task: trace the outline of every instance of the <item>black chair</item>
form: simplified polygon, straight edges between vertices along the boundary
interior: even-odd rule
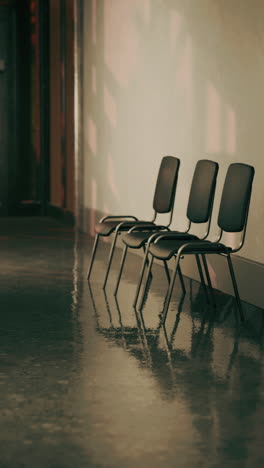
[[[176,231],[170,231],[166,233],[166,236],[175,238],[188,240],[197,239],[197,236],[191,233],[193,224],[207,223],[207,228],[203,239],[205,239],[209,233],[211,217],[219,164],[210,160],[199,160],[196,165],[192,181],[187,208],[188,227],[186,231],[182,232]],[[123,241],[125,245],[121,262],[120,270],[115,291],[117,293],[122,272],[128,248],[137,249],[145,246],[145,255],[143,261],[139,280],[133,305],[136,306],[146,267],[148,260],[148,251],[151,244],[160,233],[153,233],[146,232],[149,226],[135,226],[124,236]],[[205,286],[200,260],[198,254],[196,260],[202,284]],[[167,262],[164,258],[164,265],[168,272]],[[182,276],[180,276],[182,286],[185,293]]]
[[[134,216],[125,215],[123,216],[107,216],[101,219],[99,223],[95,226],[96,235],[87,276],[88,281],[89,281],[100,236],[107,237],[113,233],[114,233],[114,237],[110,251],[107,269],[103,286],[105,289],[107,281],[113,257],[117,239],[119,234],[126,232],[136,225],[148,225],[150,229],[167,229],[171,223],[174,204],[175,194],[180,164],[180,160],[178,158],[171,156],[166,156],[162,158],[156,183],[153,202],[154,216],[151,221],[140,221]],[[161,226],[158,228],[155,222],[157,214],[166,214],[164,213],[170,214],[169,221],[166,226]]]
[[[223,256],[227,258],[228,265],[235,295],[237,306],[241,321],[244,321],[244,316],[235,276],[231,258],[231,254],[239,251],[243,246],[245,239],[249,207],[253,180],[255,171],[253,167],[242,163],[234,163],[229,166],[226,176],[222,194],[218,217],[218,225],[220,229],[220,234],[218,239],[214,242],[207,240],[193,240],[187,243],[186,241],[169,238],[165,235],[157,237],[149,249],[151,256],[148,269],[148,276],[151,270],[154,258],[167,261],[174,256],[176,259],[174,270],[165,300],[163,312],[163,322],[165,322],[177,273],[180,264],[180,260],[186,255],[197,255],[201,254],[204,259],[207,254],[215,254]],[[224,233],[241,233],[239,246],[235,248],[220,242],[223,237]],[[210,281],[209,275],[207,280]]]

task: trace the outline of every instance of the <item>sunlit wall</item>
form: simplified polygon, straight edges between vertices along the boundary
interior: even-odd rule
[[[217,234],[216,219],[222,186],[228,165],[237,161],[252,164],[256,170],[246,243],[241,255],[248,259],[264,263],[264,237],[263,233],[264,207],[263,199],[264,149],[264,95],[263,91],[264,75],[264,1],[257,0],[85,0],[83,19],[83,156],[80,189],[81,228],[92,233],[94,223],[100,214],[135,214],[142,219],[150,219],[152,215],[152,201],[155,181],[161,157],[170,154],[181,158],[181,165],[176,200],[173,228],[186,228],[185,214],[190,184],[195,164],[198,159],[206,158],[218,161],[220,166],[213,223],[212,238]]]

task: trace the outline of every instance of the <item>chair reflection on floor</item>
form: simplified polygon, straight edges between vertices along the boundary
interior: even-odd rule
[[[140,363],[140,367],[146,367],[157,380],[163,393],[172,395],[174,383],[173,375],[169,366],[168,368],[168,357],[166,351],[159,346],[159,338],[162,325],[160,319],[156,328],[146,328],[141,319],[134,308],[130,309],[134,313],[135,321],[135,326],[128,326],[124,325],[124,315],[121,310],[118,300],[112,297],[114,302],[110,305],[109,298],[101,289],[100,293],[105,302],[105,308],[107,312],[109,326],[102,326],[100,316],[91,285],[89,285],[91,299],[96,325],[96,332],[109,341],[118,346],[122,346],[123,350],[134,357]],[[114,313],[118,318],[118,325],[114,325]],[[102,309],[102,304],[100,304],[100,312]]]
[[[213,334],[216,326],[219,327],[219,323],[208,304],[204,304],[204,308],[201,320],[193,315],[197,309],[197,305],[193,304],[190,307],[190,316],[188,317],[191,329],[191,338],[190,349],[185,351],[181,348],[177,348],[177,332],[179,327],[182,309],[176,315],[176,319],[171,332],[168,334],[167,325],[162,322],[162,328],[166,342],[166,347],[171,365],[176,373],[180,366],[181,370],[183,365],[187,366],[188,362],[192,364],[192,370],[196,366],[195,362],[198,358],[199,362],[198,366],[204,370],[206,365],[208,369],[208,374],[213,379],[217,378],[214,371],[214,360],[213,356],[214,346],[214,339]],[[233,343],[232,350],[226,363],[222,362],[224,366],[222,382],[227,383],[229,379],[238,354],[240,334],[240,327],[238,321],[235,330],[231,329],[233,336],[231,334],[230,339]],[[228,301],[228,309],[230,309],[230,301]],[[227,314],[231,316],[231,311]]]
[[[107,313],[109,326],[102,326],[102,312],[98,313],[99,308],[96,304],[92,286],[88,284],[96,325],[96,331],[108,340],[122,346],[124,350],[136,354],[139,359],[144,360],[148,359],[146,352],[145,345],[139,332],[139,329],[136,322],[135,326],[128,326],[124,325],[120,308],[117,300],[112,295],[113,304],[110,304],[107,294],[104,290],[100,290],[97,294],[97,299],[99,294],[103,300],[103,304],[105,305],[105,309]],[[114,314],[118,319],[118,325],[114,325]],[[100,303],[100,311],[102,310],[102,303]]]
[[[228,448],[230,441],[237,435],[238,424],[242,424],[241,435],[237,442],[238,450],[244,454],[248,447],[246,443],[261,426],[261,415],[258,409],[261,402],[263,358],[263,348],[259,345],[252,351],[252,341],[247,336],[245,328],[238,322],[234,332],[234,317],[229,313],[230,297],[222,295],[223,314],[219,314],[220,321],[207,305],[198,283],[190,279],[190,285],[186,281],[187,293],[180,305],[177,300],[173,300],[173,307],[176,311],[176,315],[170,314],[165,324],[155,321],[155,328],[149,325],[154,323],[148,310],[136,311],[138,318],[130,328],[125,325],[131,318],[131,310],[118,301],[119,313],[115,307],[115,301],[104,305],[110,308],[107,314],[108,323],[103,327],[99,315],[103,315],[103,302],[107,296],[94,294],[97,322],[97,332],[116,347],[122,347],[122,362],[125,367],[128,362],[129,371],[127,375],[129,379],[137,378],[136,385],[142,385],[142,399],[146,398],[145,389],[151,387],[155,391],[151,393],[152,399],[148,404],[151,412],[152,405],[157,403],[161,411],[168,409],[163,403],[173,403],[172,409],[176,424],[172,428],[181,431],[181,415],[188,416],[198,440],[206,441],[205,448],[213,446],[212,460],[219,445],[224,443]],[[123,367],[114,357],[112,362],[116,379],[122,378]],[[133,400],[134,387],[131,382],[131,395]],[[134,363],[124,355],[135,358]],[[257,425],[252,428],[252,423],[257,419]],[[220,455],[220,462],[227,460]],[[122,341],[122,332],[127,346]],[[188,347],[184,342],[188,338]],[[129,329],[134,330],[130,334]],[[184,340],[178,340],[184,336]]]
[[[109,326],[103,326],[100,322],[100,315],[98,310],[102,311],[102,301],[100,307],[96,305],[92,288],[89,284],[90,293],[96,324],[96,331],[108,341],[122,347],[124,351],[136,358],[140,365],[149,369],[159,385],[160,390],[165,398],[174,398],[178,392],[188,393],[188,387],[186,388],[186,378],[189,386],[189,379],[194,382],[199,380],[200,373],[206,371],[211,381],[218,383],[219,377],[215,374],[214,363],[214,329],[223,327],[223,321],[219,324],[209,305],[203,300],[204,296],[199,290],[195,289],[196,293],[190,288],[191,294],[187,297],[183,294],[177,305],[177,314],[169,332],[167,324],[163,323],[161,314],[156,327],[150,327],[146,322],[144,312],[131,308],[135,315],[135,326],[127,326],[123,324],[125,315],[121,310],[118,300],[112,296],[113,302],[110,304],[107,294],[100,289],[100,293],[104,303],[107,314]],[[232,351],[228,354],[227,361],[221,360],[221,365],[223,369],[222,384],[227,385],[237,358],[239,349],[240,327],[238,323],[236,328],[230,327],[231,332],[234,336],[228,334],[228,341],[233,342]],[[189,327],[190,333],[190,346],[186,345],[186,350],[177,347],[177,333],[181,334],[180,323],[184,328]],[[226,313],[230,306],[230,302],[227,295],[226,300]],[[114,324],[114,314],[118,319],[118,324]],[[202,309],[202,320],[199,319]],[[230,310],[226,317],[231,316]],[[182,324],[181,317],[185,317]],[[191,284],[197,282],[190,280]],[[229,320],[226,325],[229,326]]]
[[[100,315],[94,299],[91,285],[89,285],[90,292],[96,320],[96,331],[108,341],[112,342],[121,347],[127,352],[135,357],[140,363],[148,367],[158,380],[163,392],[173,394],[173,386],[176,382],[175,377],[179,368],[183,370],[186,365],[189,369],[189,364],[198,356],[202,356],[203,368],[207,366],[212,378],[214,378],[213,367],[213,359],[212,355],[213,349],[213,332],[216,321],[216,317],[211,312],[210,306],[203,301],[204,296],[198,290],[194,296],[190,295],[190,314],[184,314],[184,327],[188,326],[190,330],[190,343],[186,344],[186,349],[177,349],[177,332],[179,327],[184,306],[189,307],[185,302],[187,299],[185,295],[182,295],[180,300],[177,304],[177,313],[170,332],[168,335],[168,329],[162,322],[162,314],[155,328],[149,326],[144,317],[144,311],[138,311],[132,308],[135,315],[135,326],[128,326],[124,325],[124,313],[122,313],[118,300],[110,295],[110,298],[114,301],[110,304],[107,294],[100,290],[100,293],[105,304],[109,326],[103,326],[100,322]],[[234,362],[235,351],[232,351],[232,363],[226,364],[230,374]],[[197,310],[198,306],[200,311],[202,310],[202,321],[197,314]],[[114,325],[114,315],[118,319],[118,323]],[[163,368],[163,375],[158,373]],[[102,311],[102,302],[100,305],[100,311]],[[194,282],[190,279],[190,283]]]

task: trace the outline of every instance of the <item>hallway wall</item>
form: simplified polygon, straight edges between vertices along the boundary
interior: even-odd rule
[[[141,218],[149,219],[152,215],[151,207],[155,180],[161,157],[167,154],[178,156],[181,161],[173,227],[180,229],[186,228],[185,212],[191,179],[196,161],[202,157],[219,161],[220,167],[213,220],[212,239],[217,235],[216,219],[224,177],[229,164],[236,161],[252,164],[256,169],[246,243],[241,253],[241,257],[263,269],[264,253],[263,221],[264,217],[263,191],[264,149],[263,136],[264,102],[263,86],[264,78],[264,32],[263,28],[264,4],[262,0],[242,0],[238,2],[227,0],[162,0],[85,0],[83,6],[83,154],[80,201],[81,211],[80,225],[83,230],[93,233],[94,222],[103,213],[120,214],[136,214]]]

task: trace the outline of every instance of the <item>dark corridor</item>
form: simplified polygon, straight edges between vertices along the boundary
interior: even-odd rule
[[[1,170],[0,189],[0,216],[47,215],[63,216],[65,213],[73,217],[75,207],[74,192],[74,137],[73,133],[74,85],[73,79],[74,71],[73,42],[74,26],[74,3],[63,0],[50,1],[42,0],[0,0],[0,122],[1,126],[0,139],[0,166]]]
[[[27,213],[29,214],[40,213],[40,209],[35,209],[41,205],[41,187],[42,183],[41,172],[43,164],[40,160],[40,128],[39,69],[38,58],[40,52],[39,48],[38,13],[36,9],[36,2],[26,0],[22,1],[0,1],[0,10],[1,31],[0,38],[0,93],[1,137],[0,159],[1,163],[1,215],[11,215]]]

